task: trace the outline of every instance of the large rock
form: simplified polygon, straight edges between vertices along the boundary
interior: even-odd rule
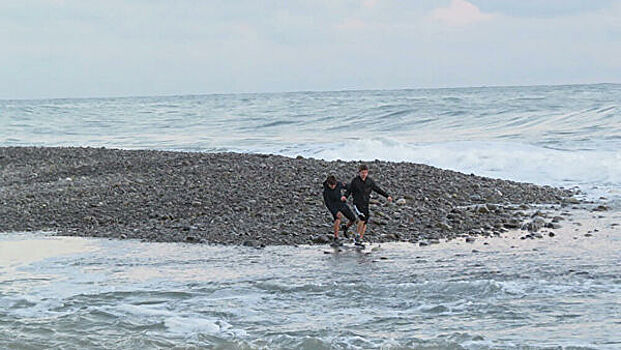
[[[522,228],[531,232],[537,232],[547,224],[543,218],[537,216],[531,221],[526,223]]]

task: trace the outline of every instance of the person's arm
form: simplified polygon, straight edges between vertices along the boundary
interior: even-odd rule
[[[324,203],[327,204],[328,204],[328,197],[327,193],[326,188],[327,185],[324,183],[323,188],[323,195]]]
[[[390,201],[392,201],[392,197],[382,189],[378,186],[376,184],[374,180],[371,185],[372,190],[385,197]]]
[[[345,185],[345,189],[346,189],[345,193],[342,197],[341,199],[344,203],[346,201],[349,196],[352,192],[353,186],[353,181],[355,180],[352,180],[350,184]]]

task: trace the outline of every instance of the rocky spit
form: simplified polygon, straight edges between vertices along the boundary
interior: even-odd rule
[[[267,155],[228,153],[197,153],[144,150],[123,150],[99,148],[19,147],[1,147],[0,155],[0,231],[50,231],[62,235],[90,236],[165,242],[186,242],[252,246],[314,244],[327,243],[331,233],[331,216],[322,201],[322,183],[328,174],[335,174],[340,181],[348,182],[356,175],[359,162],[334,161]],[[375,194],[371,200],[371,220],[365,238],[372,242],[405,241],[423,245],[458,238],[473,240],[477,236],[499,236],[508,229],[525,229],[532,238],[541,227],[554,228],[562,218],[531,213],[540,207],[561,207],[578,202],[570,190],[475,176],[414,163],[373,161],[368,163],[371,177],[395,199],[392,204]]]

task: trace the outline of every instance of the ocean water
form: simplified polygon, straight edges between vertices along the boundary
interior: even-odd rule
[[[435,89],[211,95],[92,99],[8,100],[0,101],[0,145],[76,145],[142,149],[146,148],[210,152],[225,151],[273,153],[291,156],[301,155],[323,159],[412,161],[480,175],[560,186],[579,186],[595,197],[604,196],[618,197],[621,177],[621,85],[615,84],[592,85]]]
[[[411,349],[621,349],[621,253],[621,174],[621,84],[592,85],[283,93],[39,100],[0,100],[0,146],[82,146],[210,152],[225,151],[271,153],[328,159],[413,161],[479,175],[582,189],[587,198],[605,202],[612,210],[603,213],[575,212],[575,221],[563,223],[555,238],[532,241],[518,240],[516,234],[472,245],[454,242],[426,247],[392,243],[378,247],[368,255],[354,253],[324,254],[325,247],[271,247],[264,249],[54,237],[47,233],[0,233],[0,348],[21,349],[143,348],[320,349]]]

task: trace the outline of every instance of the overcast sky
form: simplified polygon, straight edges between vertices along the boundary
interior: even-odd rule
[[[305,0],[269,1],[214,0],[0,0],[0,98],[119,96],[316,90],[373,89],[499,85],[522,85],[621,82],[621,0]]]

